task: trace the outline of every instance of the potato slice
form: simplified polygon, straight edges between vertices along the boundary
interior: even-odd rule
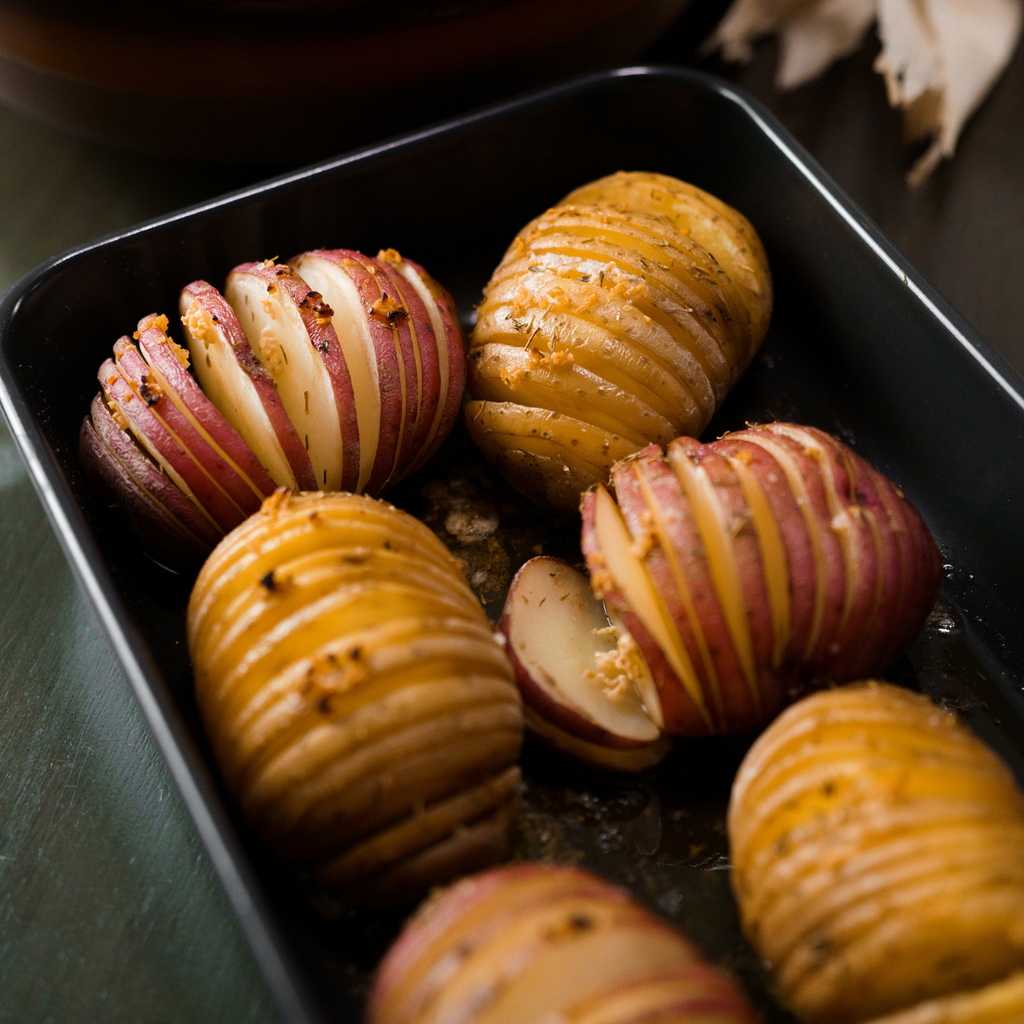
[[[418,264],[403,259],[395,250],[384,250],[374,259],[350,250],[315,250],[296,257],[291,263],[336,311],[335,323],[347,363],[353,376],[356,411],[362,443],[358,489],[377,494],[421,465],[449,431],[460,406],[465,373],[462,339],[450,298]]]
[[[619,510],[605,488],[600,485],[584,499],[584,553],[587,557],[596,591],[600,596],[618,591],[623,598],[614,604],[634,638],[650,635],[699,713],[709,732],[715,732],[712,714],[691,659],[661,592],[652,579],[644,561],[634,553],[633,541]],[[629,621],[634,615],[643,629],[643,634]]]
[[[394,869],[409,856],[430,848],[450,836],[468,822],[476,822],[516,798],[521,780],[521,773],[517,765],[453,796],[419,808],[392,828],[377,834],[321,867],[316,873],[318,883],[337,891],[352,885],[380,884],[368,880]]]
[[[576,189],[566,197],[565,202],[618,206],[665,218],[714,256],[736,286],[748,292],[754,335],[763,334],[766,328],[772,300],[771,280],[766,271],[767,261],[761,241],[749,221],[740,213],[711,194],[693,185],[665,175],[648,172],[620,172]]]
[[[273,379],[289,417],[298,432],[309,455],[318,487],[325,490],[356,490],[360,477],[360,452],[362,443],[357,422],[352,377],[332,322],[335,311],[290,268],[270,261],[238,265],[228,276],[224,296],[235,311],[254,353]]]
[[[602,603],[594,598],[587,576],[561,560],[541,555],[528,561],[515,576],[498,626],[505,636],[532,732],[556,748],[593,764],[619,770],[648,768],[667,753],[669,745],[656,721],[661,709],[647,667],[634,642],[623,629],[612,626]]]
[[[317,489],[316,477],[303,443],[285,410],[271,376],[259,362],[232,308],[214,287],[201,280],[186,286],[180,295],[179,308],[193,369],[204,392],[245,440],[277,485],[292,489]]]
[[[129,380],[113,360],[105,360],[98,374],[106,400],[117,420],[126,424],[135,438],[217,533],[222,534],[238,525],[247,515],[249,494],[244,486],[235,490],[242,500],[242,506],[226,491],[215,473],[220,464],[215,453],[184,419],[177,415],[168,398],[152,390],[144,377]],[[155,412],[153,407],[161,401],[172,418],[171,425]],[[117,345],[131,347],[131,342],[125,337]],[[176,425],[185,436],[174,433]]]
[[[467,419],[474,421],[477,437],[489,439],[483,443],[505,444],[499,438],[534,438],[548,442],[557,450],[598,468],[609,458],[615,461],[625,458],[637,450],[634,442],[615,434],[609,434],[588,423],[560,413],[510,402],[470,402],[467,407]]]
[[[80,432],[79,455],[84,470],[102,491],[105,487],[124,508],[133,528],[149,551],[161,562],[175,568],[192,567],[199,564],[219,538],[219,531],[194,505],[148,455],[132,435],[117,424],[101,394],[97,394],[91,404],[90,413],[84,420]]]

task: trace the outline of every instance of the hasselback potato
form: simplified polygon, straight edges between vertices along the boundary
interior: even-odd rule
[[[679,434],[699,435],[758,347],[766,331],[773,293],[764,250],[752,226],[740,213],[695,186],[659,173],[621,172],[579,188],[520,231],[487,286],[471,342],[468,372],[471,398],[466,414],[469,431],[485,455],[526,495],[556,508],[574,509],[584,488],[606,478],[611,463],[650,443],[666,444]]]
[[[887,1024],[1018,1024],[1024,1017],[1024,964],[1024,798],[1004,763],[952,715],[923,696],[883,683],[866,682],[812,695],[784,712],[753,745],[737,774],[728,813],[733,882],[746,935],[771,965],[784,998],[801,1019],[816,1024],[855,1024],[883,1016]]]
[[[756,1016],[731,979],[705,963],[695,945],[632,900],[625,892],[578,868],[525,863],[467,878],[430,899],[410,921],[379,967],[367,1012],[368,1024],[555,1024],[755,1024]]]
[[[252,517],[221,541],[199,574],[188,608],[188,638],[200,711],[226,784],[248,818],[278,853],[319,885],[358,900],[404,899],[429,885],[503,857],[517,794],[522,712],[508,662],[456,561],[425,525],[385,503],[362,495],[278,492]]]
[[[667,732],[679,735],[717,734],[758,729],[808,686],[880,674],[910,646],[935,601],[941,580],[941,555],[918,513],[898,488],[846,446],[819,429],[794,424],[773,423],[730,433],[706,445],[686,436],[672,441],[664,452],[654,445],[613,467],[614,501],[601,484],[584,496],[582,546],[595,590],[643,654],[654,685],[638,677],[648,709]]]
[[[149,551],[170,566],[192,570],[223,534],[240,523],[278,486],[293,490],[344,490],[378,495],[423,465],[443,441],[461,412],[466,353],[451,296],[418,264],[387,248],[373,258],[351,250],[317,250],[299,255],[288,265],[269,260],[238,265],[228,276],[224,294],[206,281],[194,281],[182,290],[179,302],[185,345],[173,341],[166,316],[153,314],[140,320],[134,338],[122,337],[98,373],[102,387],[80,429],[80,460],[93,484],[124,507],[131,525]]]

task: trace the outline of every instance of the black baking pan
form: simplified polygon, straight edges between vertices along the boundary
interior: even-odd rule
[[[453,292],[467,325],[480,291],[514,233],[528,220],[584,181],[621,169],[655,170],[689,179],[744,211],[763,236],[776,280],[777,310],[764,347],[707,434],[770,418],[803,421],[834,432],[898,482],[930,523],[947,565],[942,597],[918,644],[894,669],[894,678],[954,705],[1024,779],[1024,698],[1021,691],[1024,558],[1024,383],[928,284],[762,108],[732,87],[698,73],[640,67],[590,77],[297,172],[98,241],[46,262],[7,293],[0,307],[2,405],[67,555],[107,630],[287,1021],[356,1021],[372,967],[399,924],[399,915],[368,914],[310,899],[249,832],[223,795],[196,714],[184,641],[184,607],[191,581],[153,564],[85,484],[76,457],[78,428],[97,387],[95,373],[116,339],[149,312],[175,310],[179,288],[199,277],[219,283],[237,263],[319,247],[394,248],[422,263]],[[740,937],[729,889],[723,815],[731,777],[748,740],[682,742],[666,763],[639,779],[613,779],[569,765],[529,744],[524,754],[526,792],[516,855],[580,862],[627,886],[657,911],[689,930],[712,958],[740,974],[770,1022],[792,1019],[772,1003],[758,961]],[[527,508],[471,450],[458,429],[433,462],[390,497],[425,520],[470,563],[474,545],[445,530],[445,497],[493,510],[501,521],[484,604],[496,615],[511,571],[538,548],[578,557],[575,523]]]

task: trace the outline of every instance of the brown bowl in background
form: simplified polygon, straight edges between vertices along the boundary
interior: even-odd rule
[[[520,91],[591,70],[628,62],[656,40],[688,5],[688,0],[472,0],[426,3],[405,0],[173,0],[147,5],[110,2],[97,9],[64,0],[5,0],[0,3],[0,101],[29,116],[79,136],[135,150],[233,162],[267,161],[293,163],[330,154]]]

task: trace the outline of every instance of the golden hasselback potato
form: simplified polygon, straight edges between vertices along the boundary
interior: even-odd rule
[[[765,252],[753,227],[740,213],[694,186],[663,174],[620,172],[580,188],[521,230],[489,282],[471,341],[467,422],[471,434],[486,456],[526,495],[556,508],[575,509],[581,492],[593,483],[606,481],[611,463],[651,443],[666,444],[680,434],[699,435],[754,354],[766,331],[773,300]]]
[[[613,886],[582,869],[544,864],[519,864],[470,877],[431,898],[410,921],[381,964],[370,997],[367,1020],[371,1024],[653,1024],[756,1024],[756,1015],[732,980],[705,962],[696,946]]]
[[[1024,968],[1024,800],[1005,764],[952,715],[924,697],[885,683],[868,682],[812,695],[784,712],[752,746],[737,775],[728,814],[734,886],[746,935],[772,966],[784,998],[801,1019],[816,1024],[852,1024],[893,1013],[891,1024],[949,1023],[1010,1024],[1024,1020],[1024,986],[1010,975]]]
[[[200,572],[188,607],[188,638],[200,710],[226,784],[248,818],[278,852],[323,887],[372,900],[404,899],[432,884],[503,857],[517,793],[522,714],[509,663],[455,559],[425,525],[382,501],[348,494],[308,493],[291,495],[281,491],[218,545]]]

